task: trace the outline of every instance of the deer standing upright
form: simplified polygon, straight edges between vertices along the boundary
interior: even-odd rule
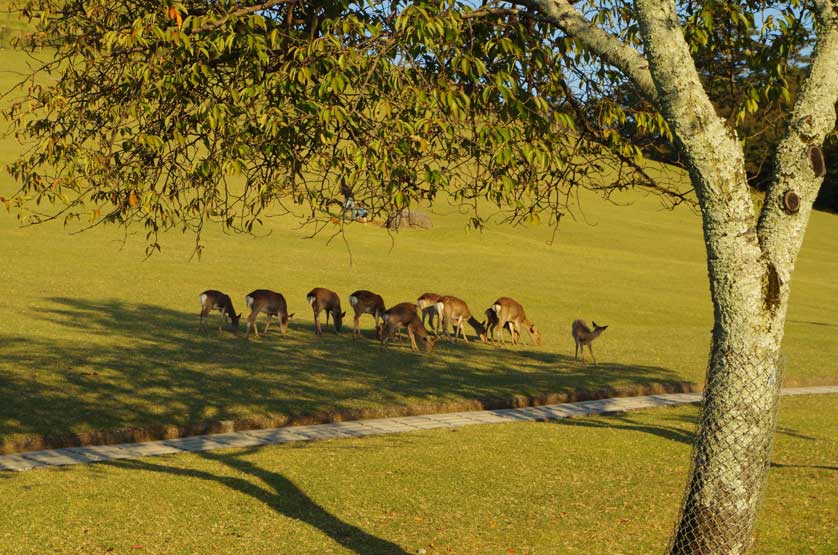
[[[267,318],[263,335],[267,336],[270,323],[273,316],[278,316],[280,323],[280,334],[284,336],[287,332],[288,321],[295,315],[288,313],[286,300],[282,294],[270,290],[260,289],[252,292],[245,296],[246,303],[251,312],[247,320],[247,329],[246,338],[250,333],[251,327],[253,328],[256,336],[259,336],[258,327],[256,321],[259,313],[266,313]]]
[[[423,293],[417,300],[417,304],[422,313],[422,324],[424,325],[427,319],[429,327],[434,330],[434,334],[438,336],[438,330],[440,323],[435,306],[442,296],[435,293]]]
[[[484,311],[485,320],[482,323],[486,330],[487,336],[493,344],[497,342],[497,337],[496,330],[499,323],[499,319],[497,314],[491,306]],[[520,334],[514,330],[511,322],[507,322],[505,326],[510,332],[513,338],[513,342],[517,342]]]
[[[573,321],[572,326],[572,336],[574,340],[576,349],[575,358],[576,361],[581,350],[582,363],[584,366],[584,345],[588,346],[595,366],[597,365],[592,349],[592,341],[598,337],[608,326],[598,326],[595,321],[591,321],[594,328],[593,332],[584,321],[578,319]]]
[[[415,337],[417,334],[423,342],[426,351],[431,352],[434,346],[434,339],[427,331],[418,315],[418,308],[416,304],[408,302],[398,304],[384,312],[382,319],[383,319],[384,325],[381,336],[381,344],[383,349],[396,330],[406,326],[413,351],[419,351]]]
[[[211,310],[220,310],[219,331],[221,330],[225,317],[230,319],[232,331],[237,332],[238,330],[241,313],[236,314],[230,297],[222,292],[215,290],[206,290],[199,295],[199,300],[201,304],[200,321],[200,328],[206,330],[208,316]]]
[[[512,338],[513,344],[518,344],[514,334],[517,330],[520,338],[520,330],[522,325],[525,326],[532,340],[534,345],[541,345],[541,334],[527,317],[521,304],[511,298],[505,297],[501,297],[494,302],[492,307],[498,318],[498,325],[500,328],[501,344],[504,344],[503,331],[505,326],[510,322],[512,329]]]
[[[481,341],[485,342],[487,338],[486,328],[483,323],[476,320],[472,315],[466,303],[462,300],[456,297],[446,295],[441,297],[435,306],[438,318],[441,318],[443,331],[447,337],[450,337],[448,331],[449,323],[453,324],[455,333],[454,338],[455,343],[459,334],[462,336],[466,343],[469,343],[463,327],[463,323],[467,322],[473,327]]]
[[[366,290],[359,290],[352,293],[349,297],[349,303],[355,311],[353,333],[354,337],[360,337],[359,321],[362,314],[369,314],[373,316],[375,322],[376,334],[380,340],[381,336],[382,326],[379,321],[386,309],[382,296]]]
[[[335,292],[325,288],[317,287],[310,291],[307,295],[307,300],[313,310],[315,325],[315,331],[318,336],[323,335],[319,321],[319,316],[321,312],[326,311],[326,325],[328,326],[330,314],[332,316],[336,333],[340,332],[342,325],[342,319],[345,315],[345,312],[341,312],[340,300],[338,296]]]

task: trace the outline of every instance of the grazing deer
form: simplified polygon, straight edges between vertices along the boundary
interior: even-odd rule
[[[434,339],[425,328],[420,319],[417,312],[418,308],[416,304],[408,302],[398,304],[384,312],[382,317],[384,325],[381,335],[381,342],[382,348],[386,347],[388,340],[393,336],[394,332],[403,327],[407,328],[412,350],[419,351],[415,338],[416,334],[423,341],[426,352],[432,352],[434,345]]]
[[[267,317],[263,335],[267,336],[270,323],[273,316],[278,316],[280,323],[280,331],[281,335],[285,335],[287,331],[288,322],[295,314],[288,314],[286,300],[282,294],[270,290],[260,289],[252,292],[245,296],[246,303],[251,312],[247,320],[247,330],[246,337],[250,335],[251,326],[254,330],[254,334],[258,337],[259,333],[256,321],[258,314],[262,312],[266,313]]]
[[[609,326],[598,326],[595,321],[591,321],[594,328],[593,332],[584,321],[578,319],[573,321],[572,326],[572,336],[574,340],[576,349],[575,358],[576,361],[581,351],[582,364],[584,365],[584,345],[588,346],[595,366],[597,365],[592,349],[592,341],[598,337]]]
[[[330,314],[332,316],[336,333],[340,332],[342,325],[342,319],[346,313],[341,311],[339,296],[334,292],[325,288],[317,287],[310,291],[307,295],[307,301],[312,306],[315,324],[315,331],[318,336],[323,335],[319,321],[319,315],[321,311],[326,311],[326,325],[328,326]]]
[[[371,314],[374,318],[376,330],[376,335],[380,340],[381,336],[382,325],[378,322],[386,309],[382,296],[366,290],[357,290],[349,296],[349,302],[355,312],[353,333],[355,338],[360,337],[359,321],[362,314]]]
[[[485,320],[482,323],[486,330],[487,335],[493,343],[497,342],[497,337],[496,330],[499,323],[498,315],[491,306],[484,311]],[[515,331],[511,322],[507,322],[505,327],[509,330],[513,338],[513,342],[517,342],[520,335],[517,331]]]
[[[434,293],[423,293],[417,300],[417,304],[422,313],[422,324],[424,325],[427,319],[429,327],[434,330],[436,336],[438,337],[438,330],[440,322],[436,309],[436,305],[442,296]],[[435,316],[437,316],[435,325],[434,320]]]
[[[503,330],[509,322],[513,330],[512,337],[513,344],[518,344],[514,332],[517,331],[520,339],[520,331],[521,325],[525,325],[534,345],[541,345],[541,333],[537,330],[535,326],[526,316],[522,305],[513,299],[506,297],[501,297],[494,302],[492,307],[498,318],[498,325],[500,328],[501,344],[504,345]]]
[[[237,332],[238,330],[241,313],[236,314],[230,297],[222,292],[215,290],[206,290],[199,295],[199,300],[201,304],[200,321],[200,328],[206,330],[208,316],[211,310],[220,310],[219,328],[219,332],[226,317],[230,319],[232,331]]]
[[[442,319],[442,328],[447,338],[451,338],[448,331],[449,323],[453,323],[455,333],[454,338],[455,343],[459,334],[462,336],[466,343],[469,343],[463,327],[464,321],[469,323],[473,327],[481,341],[486,342],[487,338],[486,328],[483,323],[476,320],[472,315],[468,307],[464,301],[454,296],[442,296],[435,306],[438,318]]]

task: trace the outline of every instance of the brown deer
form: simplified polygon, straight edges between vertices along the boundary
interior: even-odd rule
[[[206,290],[199,295],[199,300],[201,304],[200,321],[200,328],[206,330],[208,316],[211,310],[220,310],[219,331],[221,330],[225,317],[230,319],[232,331],[237,332],[238,330],[241,313],[236,314],[230,297],[222,292],[215,290]]]
[[[593,332],[584,321],[578,319],[573,321],[572,326],[572,336],[574,340],[576,349],[575,361],[581,351],[582,364],[584,365],[584,346],[587,345],[595,366],[597,365],[592,349],[592,341],[598,337],[609,326],[598,326],[595,321],[591,321],[594,328]]]
[[[513,345],[518,343],[514,334],[517,330],[520,339],[520,331],[521,325],[525,326],[532,340],[534,345],[541,345],[541,334],[527,317],[521,304],[511,298],[505,297],[501,297],[493,303],[492,308],[495,312],[498,318],[498,325],[500,328],[501,344],[504,345],[503,330],[509,322],[513,330],[512,337]]]
[[[330,314],[332,316],[336,333],[340,332],[342,325],[342,319],[345,315],[345,312],[341,312],[340,300],[336,292],[324,288],[318,287],[310,291],[307,295],[307,300],[313,310],[315,325],[315,331],[318,336],[323,335],[319,321],[319,315],[321,311],[326,311],[326,325],[328,326]]]
[[[376,331],[376,335],[380,340],[381,336],[382,325],[378,322],[386,309],[382,296],[366,290],[359,290],[352,293],[349,297],[349,302],[355,312],[354,321],[353,336],[357,338],[360,337],[359,321],[362,314],[369,314],[373,316],[375,323]]]
[[[491,306],[484,311],[485,320],[482,323],[486,329],[486,333],[491,342],[496,343],[497,341],[497,335],[496,330],[499,323],[498,315]],[[507,322],[505,327],[509,330],[515,343],[521,335],[516,331],[515,331],[511,322]]]
[[[416,334],[423,341],[426,352],[432,352],[434,345],[434,339],[425,328],[418,315],[418,308],[416,304],[407,302],[396,305],[385,311],[382,317],[384,325],[381,335],[381,342],[382,348],[386,347],[387,343],[396,331],[403,327],[407,328],[408,334],[412,348],[415,352],[419,350],[415,338]]]
[[[438,330],[440,322],[437,314],[436,307],[437,302],[439,302],[441,295],[433,293],[423,293],[417,300],[417,304],[422,313],[422,324],[424,325],[427,319],[429,327],[434,330],[436,336],[438,337]],[[436,324],[433,322],[436,316]]]
[[[464,301],[454,296],[442,296],[435,306],[438,318],[442,319],[442,328],[447,338],[451,338],[448,331],[449,323],[453,323],[455,333],[454,338],[455,343],[459,334],[462,336],[466,343],[469,343],[463,327],[464,322],[468,322],[473,327],[481,341],[486,342],[487,338],[486,329],[484,325],[473,317],[468,307]]]
[[[280,334],[284,336],[287,332],[288,322],[295,314],[288,314],[286,300],[282,294],[270,290],[260,289],[253,291],[245,296],[246,303],[251,312],[247,320],[247,329],[246,338],[250,333],[252,327],[257,338],[260,335],[256,321],[258,314],[263,312],[267,314],[267,318],[263,334],[266,337],[273,316],[278,316],[280,323]]]

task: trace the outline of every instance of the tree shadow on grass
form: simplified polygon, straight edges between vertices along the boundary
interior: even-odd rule
[[[609,390],[614,387],[681,382],[683,377],[666,368],[602,363],[596,367],[583,367],[568,356],[529,347],[499,348],[474,342],[468,344],[439,342],[434,353],[413,353],[406,342],[382,351],[368,328],[363,339],[353,341],[351,329],[315,337],[312,324],[299,317],[292,321],[288,335],[280,337],[277,325],[272,327],[269,337],[245,339],[244,333],[216,332],[212,323],[208,334],[198,332],[198,314],[175,311],[162,306],[121,301],[55,297],[46,299],[32,311],[57,330],[49,336],[0,334],[0,440],[16,434],[65,434],[165,424],[183,426],[191,423],[269,415],[327,415],[335,412],[357,414],[381,407],[414,406],[418,412],[472,400],[508,399],[513,395]]]
[[[667,440],[679,442],[689,445],[693,444],[698,423],[698,411],[694,414],[666,414],[657,413],[654,424],[649,422],[648,418],[640,414],[626,413],[611,413],[597,419],[583,418],[571,418],[553,421],[557,425],[642,432],[657,436]],[[776,434],[814,442],[816,437],[806,435],[787,427],[777,427]]]
[[[115,460],[105,464],[123,469],[156,472],[217,483],[248,496],[266,505],[277,513],[299,521],[319,530],[340,545],[359,554],[382,555],[408,555],[406,551],[396,544],[367,532],[352,524],[345,522],[312,499],[291,480],[280,473],[263,468],[241,457],[253,453],[254,449],[222,454],[209,452],[194,453],[198,457],[225,465],[243,474],[258,480],[261,484],[257,485],[244,478],[219,475],[203,470],[172,466],[147,460]]]

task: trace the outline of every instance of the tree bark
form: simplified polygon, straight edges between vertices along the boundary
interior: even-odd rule
[[[749,549],[767,471],[776,422],[777,395],[781,381],[781,346],[791,275],[821,177],[815,167],[806,168],[813,145],[818,147],[835,122],[838,61],[835,16],[823,25],[811,74],[797,104],[790,133],[778,151],[776,175],[757,226],[744,170],[743,153],[735,135],[717,115],[700,82],[679,25],[674,2],[663,0],[637,1],[641,31],[661,109],[684,152],[701,208],[714,316],[711,354],[690,482],[671,549],[672,554],[744,553]],[[786,192],[790,190],[799,202],[786,202]]]

